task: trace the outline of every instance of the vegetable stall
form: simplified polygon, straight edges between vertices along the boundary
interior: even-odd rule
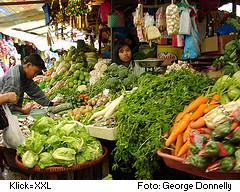
[[[142,66],[146,71],[138,75],[131,70],[108,59],[101,58],[96,49],[82,40],[77,40],[77,47],[72,47],[62,55],[58,61],[40,77],[35,79],[39,86],[51,100],[60,102],[59,106],[41,107],[35,103],[30,103],[33,109],[29,117],[17,114],[24,140],[16,149],[15,165],[19,171],[34,179],[102,179],[110,173],[113,179],[159,179],[172,169],[184,172],[197,178],[222,179],[240,179],[240,154],[239,150],[240,136],[240,69],[238,64],[239,42],[239,36],[235,34],[235,39],[226,44],[224,53],[214,61],[212,68],[221,74],[216,77],[210,79],[209,70],[201,70],[193,64],[199,55],[195,58],[176,58],[168,55],[163,57],[163,52],[152,51],[156,42],[161,43],[159,39],[148,34],[147,43],[151,50],[149,52],[139,49],[133,56],[136,62],[143,61],[147,66]],[[158,27],[162,34],[167,32],[167,36],[173,36],[181,30],[179,8],[184,9],[183,5],[176,5],[172,3],[166,7],[165,23],[162,22],[162,16]],[[144,29],[141,11],[135,13],[134,24],[138,31],[137,35],[141,44],[140,31]],[[226,22],[238,28],[236,20]],[[189,50],[185,47],[184,53],[180,54],[187,56]],[[150,66],[154,60],[160,63],[156,66]],[[0,137],[0,144],[4,146],[4,138]],[[140,4],[139,9],[146,10]],[[29,101],[26,96],[25,103]],[[187,4],[183,0],[181,4]]]

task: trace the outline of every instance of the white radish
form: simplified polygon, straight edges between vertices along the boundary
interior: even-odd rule
[[[125,97],[122,95],[116,99],[110,104],[107,112],[105,113],[104,118],[108,119],[109,118],[110,118],[115,111],[117,107],[123,99]]]

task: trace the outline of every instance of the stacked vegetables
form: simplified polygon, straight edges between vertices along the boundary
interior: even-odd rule
[[[225,75],[218,79],[214,86],[213,87],[211,91],[214,92],[215,92],[221,95],[221,104],[225,104],[231,101],[238,100],[236,99],[240,98],[240,71],[234,73],[232,77]]]
[[[121,172],[122,171],[124,175],[133,176],[130,178],[145,179],[152,179],[155,171],[159,170],[158,159],[156,156],[156,150],[164,145],[164,141],[163,137],[164,133],[168,131],[175,115],[179,112],[183,110],[183,106],[199,95],[203,93],[205,88],[211,85],[212,81],[205,76],[198,73],[194,73],[186,69],[173,71],[164,76],[157,76],[149,74],[146,74],[140,77],[138,88],[134,93],[126,97],[121,103],[116,114],[118,137],[114,158],[115,162],[113,168]]]
[[[240,152],[238,148],[240,140],[240,133],[239,128],[240,124],[239,120],[240,114],[240,100],[230,103],[226,105],[220,106],[207,114],[204,118],[207,126],[206,130],[208,130],[207,133],[196,130],[191,133],[191,138],[190,155],[187,160],[187,162],[193,165],[206,170],[206,172],[216,171],[220,171],[224,172],[233,170],[234,171],[240,171],[239,152]]]
[[[115,94],[121,91],[122,90],[131,90],[137,83],[137,76],[133,75],[127,68],[121,65],[116,65],[118,64],[112,63],[107,69],[104,74],[104,77],[100,78],[90,89],[90,96],[94,96],[102,92],[105,88],[111,90],[109,91],[113,94]]]
[[[171,133],[166,141],[165,146],[168,147],[174,143],[175,142],[176,142],[175,147],[172,153],[173,155],[181,157],[186,157],[190,143],[190,133],[192,129],[197,129],[203,131],[205,131],[205,121],[203,118],[203,116],[213,109],[217,107],[220,99],[219,95],[214,95],[210,101],[207,97],[201,96],[200,96],[189,104],[184,110],[185,111],[181,112],[176,116],[175,121],[172,127],[169,132]]]
[[[70,166],[92,160],[96,159],[101,156],[103,152],[102,147],[99,141],[89,135],[86,130],[79,122],[71,120],[65,120],[57,122],[52,119],[47,117],[43,117],[35,122],[31,130],[31,135],[25,140],[24,144],[20,145],[17,150],[17,154],[21,156],[23,164],[28,168],[32,168],[37,165],[42,169],[46,167],[55,166]]]

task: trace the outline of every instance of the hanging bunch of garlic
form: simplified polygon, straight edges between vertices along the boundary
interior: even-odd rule
[[[174,34],[178,34],[179,30],[180,22],[180,18],[179,14],[180,12],[177,6],[178,5],[173,4],[173,0],[171,4],[172,5],[169,5],[166,9],[166,17],[167,29],[168,35]]]

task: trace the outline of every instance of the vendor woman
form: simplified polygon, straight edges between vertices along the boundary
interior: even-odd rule
[[[24,108],[22,107],[24,94],[25,93],[32,99],[36,101],[39,104],[43,106],[50,106],[57,105],[57,103],[54,103],[49,100],[33,80],[33,78],[41,72],[46,69],[44,62],[40,56],[41,55],[35,54],[33,54],[25,58],[22,65],[16,65],[10,69],[8,73],[3,77],[0,80],[0,92],[3,94],[9,92],[15,92],[17,95],[19,99],[16,105],[10,105],[10,110],[20,112],[26,115],[30,113],[31,108],[30,107]]]

